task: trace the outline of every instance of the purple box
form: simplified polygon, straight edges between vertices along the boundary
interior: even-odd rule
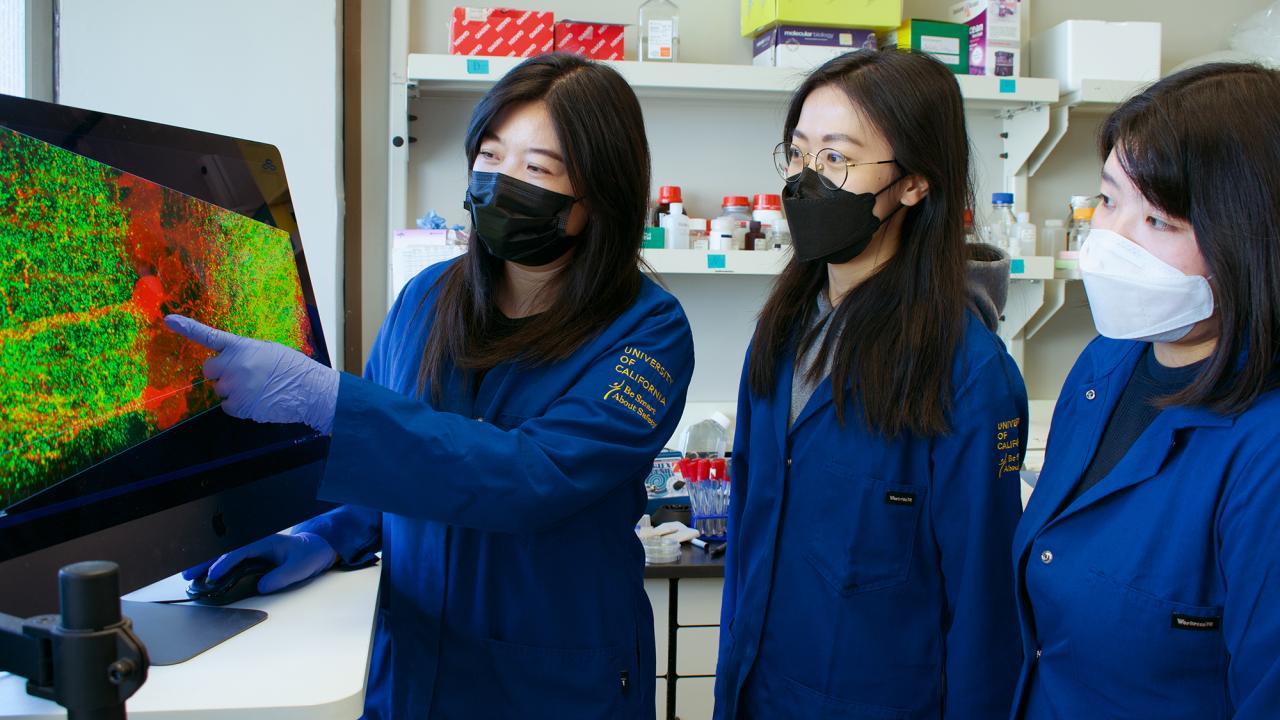
[[[876,34],[870,30],[855,28],[834,28],[803,26],[779,26],[759,34],[754,42],[753,65],[811,69],[833,58],[858,49],[878,49]]]

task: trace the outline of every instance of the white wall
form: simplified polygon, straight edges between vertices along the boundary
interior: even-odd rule
[[[342,358],[341,285],[341,223],[343,202],[341,178],[340,19],[337,0],[60,0],[58,99],[60,103],[271,143],[280,148],[285,164],[322,325],[333,362],[340,367]]]

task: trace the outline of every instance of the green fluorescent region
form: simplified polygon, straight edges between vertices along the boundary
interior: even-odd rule
[[[45,485],[46,467],[85,463],[85,451],[97,445],[124,446],[147,436],[146,416],[129,405],[147,383],[146,369],[139,355],[140,323],[129,304],[135,278],[122,245],[128,229],[128,216],[118,205],[119,193],[111,169],[21,135],[0,132],[0,444],[0,507]],[[67,444],[72,436],[81,438],[78,448]]]

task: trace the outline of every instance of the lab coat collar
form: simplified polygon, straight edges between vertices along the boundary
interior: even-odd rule
[[[794,432],[809,419],[823,411],[834,402],[830,375],[824,378],[816,387],[795,421],[788,426],[790,414],[790,404],[796,361],[793,350],[789,350],[779,368],[774,390],[773,415],[774,431],[779,443],[779,448],[785,458],[787,451],[787,440],[790,434]]]
[[[1071,425],[1061,433],[1068,444],[1067,454],[1058,447],[1053,460],[1066,463],[1065,467],[1053,469],[1058,481],[1038,489],[1049,495],[1035,502],[1036,526],[1055,524],[1117,492],[1149,480],[1157,474],[1176,449],[1182,432],[1191,428],[1232,426],[1236,417],[1223,415],[1202,407],[1174,406],[1160,413],[1106,477],[1075,500],[1056,517],[1051,517],[1080,480],[1095,455],[1105,427],[1148,344],[1132,341],[1095,355],[1094,372],[1078,383],[1063,389],[1071,412],[1059,413],[1059,419]],[[1082,452],[1070,452],[1070,447],[1080,448]]]
[[[774,434],[778,442],[780,457],[786,458],[788,454],[788,446],[787,442],[791,392],[792,388],[795,360],[792,356],[793,350],[788,349],[783,360],[779,365],[772,400]]]

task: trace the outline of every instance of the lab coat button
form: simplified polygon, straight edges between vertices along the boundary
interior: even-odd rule
[[[791,458],[787,458],[786,460],[786,464],[789,468],[792,464],[792,460]]]
[[[1035,652],[1035,656],[1038,660],[1042,655],[1042,650],[1038,647]]]
[[[1053,561],[1053,553],[1049,550],[1044,550],[1040,556],[1041,562],[1047,565]]]
[[[1096,398],[1096,393],[1094,389],[1090,389],[1086,391],[1085,396],[1086,399],[1091,401]]]

